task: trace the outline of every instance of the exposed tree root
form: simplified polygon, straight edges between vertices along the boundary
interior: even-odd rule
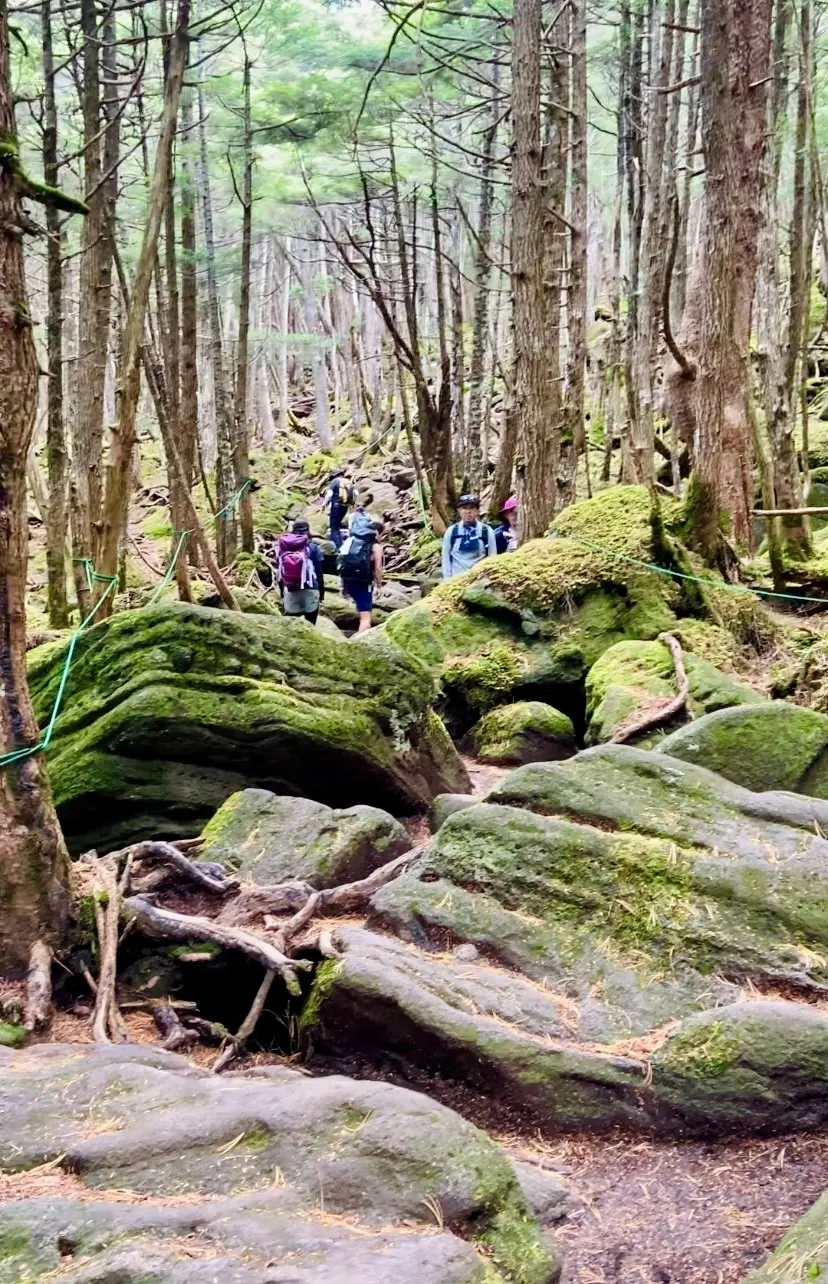
[[[96,1042],[124,1041],[127,1037],[126,1029],[116,1001],[115,988],[116,983],[120,896],[118,888],[117,865],[112,857],[100,858],[94,853],[89,853],[81,859],[92,874],[94,909],[99,946],[99,972],[95,1006],[92,1019],[92,1034]]]
[[[163,1037],[162,1047],[166,1050],[175,1051],[190,1047],[199,1041],[199,1034],[194,1030],[185,1028],[176,1011],[172,1006],[165,1004],[160,1004],[153,1009],[153,1019],[156,1026]]]
[[[52,988],[51,971],[52,951],[43,941],[37,940],[32,947],[27,978],[27,995],[23,1021],[24,1029],[30,1032],[46,1028],[50,1024],[52,1013]]]
[[[265,974],[249,1011],[235,1036],[230,1036],[213,1066],[213,1071],[218,1074],[239,1055],[244,1051],[247,1041],[254,1031],[262,1012],[271,988],[275,973],[269,969]]]
[[[242,928],[231,927],[218,921],[201,916],[189,916],[155,906],[144,896],[132,896],[124,902],[125,912],[142,932],[151,937],[182,942],[193,940],[206,940],[225,948],[240,950],[281,976],[289,992],[297,997],[302,992],[296,972],[312,970],[313,964],[305,960],[290,960],[278,949],[263,937]]]
[[[678,691],[677,695],[670,699],[663,699],[621,723],[611,738],[611,743],[625,743],[631,739],[667,722],[684,710],[690,719],[693,716],[688,704],[689,684],[684,665],[682,648],[678,639],[670,633],[661,633],[657,639],[669,647],[674,662]]]
[[[235,890],[239,885],[238,880],[225,875],[221,866],[205,862],[199,863],[191,861],[181,849],[181,845],[160,841],[146,841],[133,845],[114,854],[118,861],[125,860],[124,872],[131,871],[135,864],[159,864],[210,891],[222,894]],[[124,892],[129,890],[129,881],[127,877]],[[191,842],[186,850],[194,850]]]

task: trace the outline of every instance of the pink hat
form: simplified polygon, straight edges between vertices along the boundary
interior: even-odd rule
[[[504,504],[501,511],[505,512],[514,511],[517,507],[517,499],[512,495]]]

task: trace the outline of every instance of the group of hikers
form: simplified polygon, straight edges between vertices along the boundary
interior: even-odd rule
[[[381,587],[384,573],[383,521],[372,517],[358,500],[355,486],[347,479],[343,468],[331,475],[321,503],[328,516],[329,536],[337,552],[337,566],[343,593],[353,601],[358,615],[358,634],[371,628],[374,592]],[[480,518],[480,500],[475,494],[463,494],[458,501],[458,520],[447,529],[442,542],[442,576],[449,579],[466,571],[485,558],[511,551],[517,547],[517,501],[513,496],[504,503],[499,525],[491,526]],[[312,539],[309,521],[298,517],[292,523],[291,530],[278,539],[273,569],[275,581],[280,588],[284,613],[289,616],[301,616],[315,625],[325,593],[322,550]]]

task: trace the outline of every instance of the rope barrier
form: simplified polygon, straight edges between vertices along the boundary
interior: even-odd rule
[[[118,576],[108,577],[87,569],[91,589],[93,581],[107,582],[107,588],[92,610],[72,634],[60,678],[56,698],[46,730],[41,739],[33,746],[12,751],[0,757],[0,769],[46,750],[50,744],[62,702],[70,671],[78,638],[90,623],[103,603],[114,590],[118,580]],[[81,562],[89,559],[76,559]]]
[[[215,521],[236,506],[244,493],[252,484],[252,479],[247,478],[237,492],[235,492],[226,505],[215,514]]]
[[[823,607],[828,606],[828,598],[818,598],[810,596],[775,592],[770,590],[754,589],[747,585],[733,584],[723,581],[718,581],[668,569],[625,554],[577,536],[569,536],[573,541],[622,561],[656,573],[676,579],[693,582],[718,590],[747,593],[758,596],[817,604]]]
[[[185,530],[172,532],[180,537],[166,572],[149,601],[147,605],[153,605],[170,583],[173,577],[179,556],[186,540],[189,535],[193,533],[192,530]]]

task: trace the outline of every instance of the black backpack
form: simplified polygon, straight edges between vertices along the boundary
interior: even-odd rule
[[[338,554],[338,569],[342,579],[358,583],[369,584],[373,582],[374,576],[373,554],[374,536],[364,535],[350,535],[344,542]]]
[[[478,521],[472,529],[458,522],[454,523],[451,529],[450,547],[452,551],[459,540],[459,550],[464,553],[478,552],[482,549],[484,557],[489,555],[489,547],[488,540],[490,529],[486,523]]]

